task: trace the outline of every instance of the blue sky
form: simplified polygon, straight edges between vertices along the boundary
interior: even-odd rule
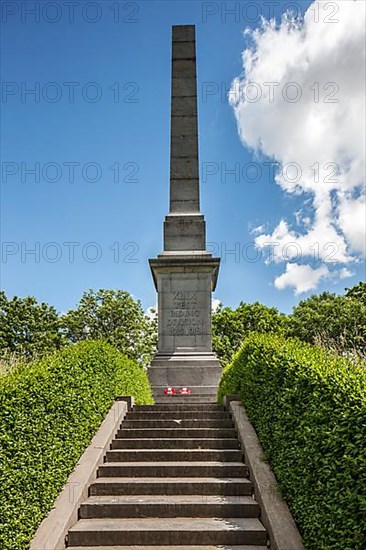
[[[286,311],[312,291],[295,295],[292,285],[273,282],[285,272],[282,262],[267,263],[264,248],[258,261],[250,261],[255,250],[251,244],[261,230],[273,231],[282,218],[296,228],[295,213],[303,206],[306,193],[287,193],[271,176],[267,162],[271,150],[254,151],[239,138],[237,126],[242,123],[241,113],[228,103],[226,91],[243,70],[242,52],[252,39],[242,30],[260,27],[260,15],[280,17],[286,3],[256,2],[258,10],[238,2],[240,11],[233,15],[224,12],[236,3],[196,2],[114,2],[106,0],[94,3],[81,1],[75,7],[73,23],[68,7],[59,1],[59,9],[46,2],[40,2],[39,22],[32,13],[21,13],[21,3],[30,9],[35,2],[3,2],[2,45],[2,120],[1,238],[2,243],[1,286],[8,295],[33,295],[63,311],[75,306],[85,289],[122,288],[141,299],[145,308],[155,304],[156,297],[147,261],[162,250],[162,221],[168,211],[171,24],[195,24],[197,39],[201,192],[201,206],[207,222],[207,237],[216,255],[223,257],[215,296],[226,305],[235,306],[242,300],[250,302],[257,300]],[[357,256],[351,267],[342,259],[343,276],[319,276],[314,291],[330,290],[338,292],[364,278],[364,262]],[[251,164],[254,160],[262,173],[257,182]],[[309,5],[308,0],[295,3],[304,12]],[[240,170],[239,178],[227,172],[235,167]],[[247,178],[241,173],[252,169]],[[36,169],[36,175],[26,171]],[[35,88],[36,94],[26,92]]]

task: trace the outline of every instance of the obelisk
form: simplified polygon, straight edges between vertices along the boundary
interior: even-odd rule
[[[165,388],[172,387],[178,392],[183,387],[188,387],[192,393],[188,396],[174,398],[174,402],[180,399],[187,401],[215,401],[221,370],[221,366],[212,349],[211,314],[212,292],[215,288],[220,260],[206,251],[205,220],[200,210],[196,67],[195,26],[173,26],[172,39],[171,133],[170,176],[170,210],[164,221],[164,248],[157,258],[149,261],[158,295],[158,352],[152,362],[148,372],[156,403],[168,400],[164,393]]]

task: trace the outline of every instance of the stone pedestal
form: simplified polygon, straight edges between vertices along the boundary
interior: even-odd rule
[[[217,387],[221,374],[221,365],[212,350],[211,315],[211,296],[216,284],[219,263],[219,259],[206,252],[192,252],[188,254],[164,253],[149,261],[158,295],[158,329],[159,335],[158,352],[151,364],[149,371],[149,379],[152,386],[155,398],[158,402],[164,395],[164,388],[171,386],[176,388],[189,387],[193,396],[201,396],[203,400],[216,400]]]

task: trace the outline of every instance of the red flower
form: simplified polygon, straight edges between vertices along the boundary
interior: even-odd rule
[[[171,387],[168,387],[164,389],[164,394],[167,395],[176,395],[176,389]]]
[[[179,392],[180,395],[190,395],[191,393],[191,389],[186,387],[184,387],[180,389]]]

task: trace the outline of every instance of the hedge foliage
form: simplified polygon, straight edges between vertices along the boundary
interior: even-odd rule
[[[68,477],[97,430],[117,395],[133,395],[137,403],[152,403],[152,395],[145,371],[135,363],[125,357],[108,344],[92,341],[86,341],[68,347],[37,362],[20,366],[0,377],[0,479],[1,484],[0,509],[0,546],[2,550],[25,550],[40,522],[47,514]]]
[[[307,550],[364,550],[366,529],[366,372],[364,366],[351,364],[344,359],[294,339],[285,339],[279,336],[252,334],[245,341],[240,351],[235,355],[232,363],[224,371],[219,390],[219,399],[228,394],[239,393],[260,440],[267,458],[275,474],[282,493],[288,503],[302,535]]]

